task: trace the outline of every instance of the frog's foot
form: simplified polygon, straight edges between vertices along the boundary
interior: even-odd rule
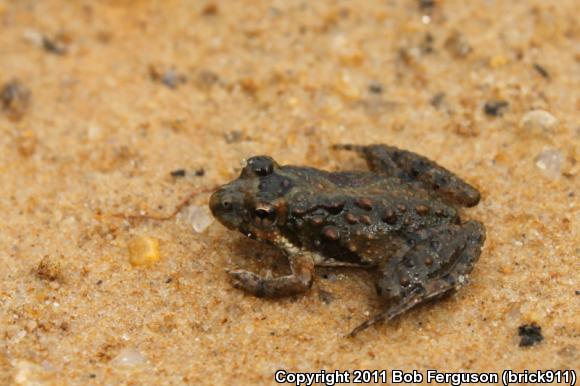
[[[388,261],[383,268],[383,275],[378,284],[379,296],[394,304],[383,312],[366,321],[354,329],[349,335],[353,337],[361,331],[378,322],[390,320],[416,306],[449,294],[453,292],[468,282],[468,277],[481,253],[481,248],[485,239],[485,229],[482,224],[476,221],[469,221],[461,225],[447,224],[433,230],[429,236],[423,239],[401,256],[395,256]]]
[[[233,280],[233,286],[243,290],[258,297],[266,297],[270,298],[279,297],[284,297],[302,293],[307,291],[312,285],[314,274],[314,265],[311,257],[304,254],[290,256],[289,258],[292,271],[290,275],[275,278],[269,277],[263,277],[251,272],[243,270],[227,271]]]
[[[348,334],[348,337],[354,337],[360,332],[364,330],[373,325],[381,322],[390,320],[398,315],[399,315],[410,309],[419,303],[421,299],[419,291],[415,291],[415,293],[411,294],[401,302],[389,308],[384,312],[378,314],[367,320],[356,327]]]
[[[354,151],[363,157],[372,171],[384,173],[408,181],[416,181],[425,188],[450,203],[467,207],[476,206],[480,199],[479,191],[448,170],[431,160],[416,153],[381,144],[365,146],[347,144],[333,145],[333,148]]]

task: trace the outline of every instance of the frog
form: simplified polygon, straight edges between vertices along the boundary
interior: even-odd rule
[[[228,229],[238,231],[250,238],[276,246],[287,256],[291,273],[280,277],[264,276],[245,270],[226,270],[231,278],[233,286],[257,297],[277,298],[303,294],[312,287],[317,267],[335,268],[339,267],[364,268],[375,273],[374,283],[382,311],[355,327],[347,336],[353,337],[374,324],[390,320],[421,304],[450,295],[468,283],[470,275],[481,254],[486,235],[485,225],[476,220],[462,221],[459,209],[476,206],[480,201],[481,195],[478,189],[430,159],[411,151],[384,144],[359,145],[349,144],[335,144],[332,149],[354,152],[366,161],[369,170],[327,171],[305,166],[279,165],[271,156],[261,155],[250,157],[236,179],[218,188],[210,197],[209,206],[214,217]]]

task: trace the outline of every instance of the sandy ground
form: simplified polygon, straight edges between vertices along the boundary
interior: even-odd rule
[[[0,384],[270,384],[275,370],[301,371],[371,369],[498,371],[505,369],[579,369],[579,254],[580,61],[578,9],[576,0],[540,1],[402,1],[131,1],[0,0],[0,353]],[[207,211],[208,194],[201,193],[171,221],[131,221],[111,216],[115,213],[168,213],[190,192],[203,192],[238,176],[242,159],[264,152],[280,161],[334,170],[364,167],[354,156],[330,150],[331,143],[389,143],[427,155],[479,187],[484,197],[480,205],[463,213],[465,218],[476,218],[487,226],[488,240],[468,286],[449,299],[413,311],[394,322],[369,329],[354,340],[343,335],[378,309],[373,283],[365,273],[322,269],[311,291],[302,297],[271,301],[252,298],[231,287],[225,267],[242,267],[263,273],[273,266],[277,274],[287,269],[280,253],[223,228]],[[149,267],[130,265],[127,244],[136,235],[160,240],[160,260]],[[544,340],[529,347],[519,347],[518,326],[533,323],[541,327]],[[170,172],[184,168],[185,177],[171,177]]]

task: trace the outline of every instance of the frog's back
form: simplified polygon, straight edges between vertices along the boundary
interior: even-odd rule
[[[409,239],[408,234],[445,222],[453,222],[457,220],[457,211],[426,192],[396,178],[370,172],[361,171],[332,173],[309,168],[288,167],[286,173],[293,176],[294,186],[286,197],[288,202],[288,216],[285,228],[287,236],[304,247],[336,260],[375,263],[399,248],[401,243]]]

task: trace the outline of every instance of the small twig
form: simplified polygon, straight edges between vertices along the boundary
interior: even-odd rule
[[[533,66],[534,69],[543,77],[548,80],[552,77],[551,76],[549,72],[542,66],[537,63],[534,63]]]
[[[200,194],[209,193],[215,191],[217,187],[210,188],[192,192],[182,199],[170,214],[162,215],[164,214],[134,214],[116,213],[110,214],[110,216],[127,220],[146,220],[165,221],[169,220],[173,218],[186,206],[187,206],[191,199]]]

